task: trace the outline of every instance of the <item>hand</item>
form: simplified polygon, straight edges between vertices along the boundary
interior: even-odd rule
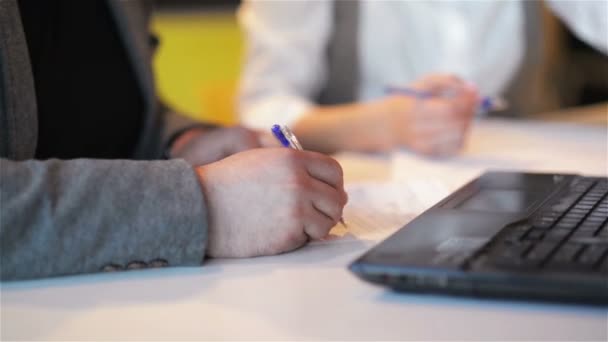
[[[343,185],[343,176],[341,167],[334,159],[315,152],[300,151],[284,148],[257,149],[239,153],[214,163],[202,166],[196,168],[207,203],[209,221],[207,255],[213,257],[249,257],[282,253],[298,248],[311,239],[323,238],[339,220],[347,200]]]
[[[462,148],[467,133],[479,101],[478,94],[474,87],[453,76],[447,75],[431,75],[413,83],[412,88],[429,92],[438,95],[427,99],[420,99],[399,95],[392,95],[382,100],[384,112],[392,132],[393,145],[405,146],[416,152],[428,155],[436,155],[440,156],[453,154]]]
[[[173,144],[171,148],[171,156],[175,158],[182,158],[193,165],[201,165],[214,162],[236,153],[250,149],[261,147],[260,134],[256,132],[240,126],[233,127],[227,127],[210,129],[194,128],[183,133]]]

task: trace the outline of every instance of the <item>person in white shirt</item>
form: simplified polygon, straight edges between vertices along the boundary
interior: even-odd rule
[[[533,12],[531,5],[539,5],[536,1],[297,1],[249,1],[243,2],[237,14],[246,35],[247,50],[238,99],[239,116],[245,125],[267,129],[272,123],[290,125],[306,148],[330,153],[341,150],[384,151],[402,146],[427,155],[447,155],[457,152],[464,142],[469,125],[482,95],[500,95],[504,93],[523,63],[523,58],[535,48],[534,33],[526,23],[540,22],[539,12]],[[554,0],[545,2],[580,38],[603,52],[608,52],[608,1],[575,1]],[[386,94],[386,86],[406,86],[442,94],[448,90],[451,96],[438,96],[422,100],[406,96]]]

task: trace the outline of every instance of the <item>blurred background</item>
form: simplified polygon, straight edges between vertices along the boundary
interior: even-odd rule
[[[174,108],[193,117],[219,123],[230,124],[236,122],[234,100],[241,64],[241,56],[243,49],[243,37],[238,27],[235,13],[240,1],[230,0],[155,0],[155,12],[152,29],[160,36],[162,42],[155,59],[155,69],[160,93],[164,100]],[[543,25],[547,38],[544,42],[548,53],[544,56],[543,73],[556,88],[558,96],[554,101],[557,107],[568,107],[608,101],[608,58],[579,40],[545,8],[543,15]]]

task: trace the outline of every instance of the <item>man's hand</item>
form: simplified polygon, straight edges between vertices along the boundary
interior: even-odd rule
[[[206,199],[209,221],[207,255],[213,257],[249,257],[282,253],[298,248],[311,239],[318,239],[326,236],[330,229],[340,220],[347,198],[343,185],[343,176],[341,167],[334,159],[318,153],[282,148],[266,148],[239,153],[214,163],[202,166],[196,168]]]
[[[479,99],[476,89],[472,86],[453,76],[447,75],[432,75],[413,83],[412,88],[432,93],[437,96],[424,99],[417,99],[412,97],[399,95],[392,95],[382,100],[384,109],[383,114],[391,128],[393,145],[405,146],[419,153],[427,155],[448,155],[456,153],[463,146],[469,126],[476,111]]]
[[[240,126],[216,128],[211,129],[195,128],[187,131],[176,139],[171,148],[170,156],[174,158],[182,158],[193,165],[201,165],[214,162],[236,153],[250,149],[261,147],[260,135],[256,132]]]

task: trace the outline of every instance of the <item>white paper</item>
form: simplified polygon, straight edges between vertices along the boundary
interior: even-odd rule
[[[388,181],[384,182],[362,182],[349,184],[346,189],[349,196],[349,201],[342,214],[347,226],[338,223],[330,232],[329,236],[319,242],[329,242],[355,240],[369,240],[378,241],[385,238],[410,221],[415,215],[423,210],[428,204],[428,199],[422,198],[418,195],[419,190],[413,189],[407,183]]]

